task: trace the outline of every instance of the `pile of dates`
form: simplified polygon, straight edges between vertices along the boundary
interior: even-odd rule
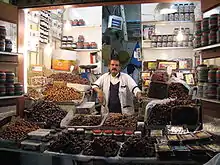
[[[122,157],[155,157],[155,150],[154,143],[156,143],[156,139],[151,137],[138,137],[134,136],[129,138],[128,138],[126,142],[123,144],[119,155]]]
[[[48,77],[48,78],[52,78],[54,82],[55,81],[64,81],[70,83],[85,84],[89,84],[88,80],[84,78],[82,78],[78,75],[70,73],[55,73],[57,74],[53,74]]]
[[[84,155],[102,156],[107,157],[112,157],[116,156],[118,152],[120,147],[118,143],[117,145],[117,142],[111,138],[107,137],[97,137],[87,146],[83,152]]]
[[[170,85],[169,83],[168,90],[168,97],[173,98],[179,98],[177,99],[184,100],[189,99],[189,91],[183,84],[179,83],[171,83]]]
[[[169,77],[167,72],[157,71],[153,73],[151,77],[151,81],[156,82],[154,81],[158,81],[167,82],[168,81],[168,77]]]
[[[74,154],[78,154],[84,149],[85,145],[85,144],[84,140],[75,134],[69,133],[70,132],[66,132],[59,135],[58,135],[50,145],[49,148],[50,151],[63,153]]]
[[[4,126],[3,127],[0,132],[0,138],[2,139],[14,141],[19,141],[24,140],[27,136],[28,133],[36,130],[40,128],[36,125],[30,122],[26,121],[23,119],[16,119],[16,120],[11,122]]]
[[[42,94],[40,92],[33,88],[29,88],[27,94],[28,97],[34,99],[38,99],[42,97]]]
[[[45,100],[57,102],[69,102],[73,100],[81,100],[83,96],[82,93],[78,92],[72,88],[66,87],[68,86],[58,85],[47,85],[43,93],[45,96]]]
[[[69,125],[72,126],[95,126],[101,124],[101,120],[102,120],[101,116],[89,115],[75,115],[73,119],[72,120]]]
[[[181,100],[177,99],[179,100],[170,101],[164,104],[157,104],[151,108],[150,112],[149,110],[149,115],[147,121],[148,125],[169,125],[171,120],[171,110],[174,106],[183,105],[193,105],[193,102],[190,100]]]
[[[41,123],[47,128],[55,127],[59,128],[60,127],[60,123],[62,119],[66,116],[67,112],[63,110],[58,106],[55,104],[51,102],[49,102],[42,100],[38,100],[40,101],[36,101],[27,111],[27,118],[29,121]]]
[[[138,116],[134,115],[130,115],[115,113],[110,113],[103,125],[104,127],[108,127],[125,128],[129,128],[134,129],[136,128],[136,124],[138,120]]]

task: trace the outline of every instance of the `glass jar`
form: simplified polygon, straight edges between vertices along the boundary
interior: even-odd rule
[[[209,37],[209,44],[215,44],[217,40],[217,37],[216,30],[210,30]]]
[[[209,18],[203,18],[202,23],[202,31],[204,32],[209,30]]]
[[[163,42],[162,45],[162,47],[167,47],[167,42]]]
[[[0,39],[0,51],[5,51],[5,39]]]
[[[194,21],[195,19],[195,14],[194,13],[190,13],[189,18],[190,21]]]
[[[11,52],[12,50],[12,44],[11,40],[7,39],[5,39],[5,51],[7,52]]]
[[[6,89],[4,84],[0,84],[0,96],[5,96],[6,94]]]
[[[217,43],[220,43],[220,26],[217,32]]]
[[[114,134],[114,138],[116,141],[123,142],[124,141],[123,132],[120,130],[115,130],[113,136]]]
[[[201,82],[207,82],[208,80],[208,73],[209,69],[208,69],[207,65],[201,64],[203,65],[199,65],[197,68],[198,76],[198,81]]]
[[[24,93],[23,90],[23,85],[20,83],[15,83],[14,86],[14,94],[17,95],[22,95]]]
[[[196,34],[194,41],[194,45],[196,48],[201,47],[201,36],[197,36]]]
[[[185,19],[184,13],[180,13],[179,16],[179,21],[184,21]]]
[[[162,42],[157,42],[157,47],[162,47]]]
[[[207,95],[209,99],[216,99],[217,97],[217,85],[215,84],[208,84],[208,95]]]
[[[168,35],[168,41],[173,41],[173,35]]]
[[[209,32],[207,31],[205,32],[204,33],[203,31],[201,40],[202,46],[207,46],[209,43]]]
[[[212,14],[209,18],[209,29],[217,28],[218,24],[218,14]]]
[[[7,71],[6,74],[6,83],[10,84],[14,84],[14,82],[15,74],[13,72],[9,71]]]
[[[167,42],[168,40],[168,35],[163,35],[163,42]]]
[[[67,36],[63,36],[62,39],[62,41],[67,41]]]
[[[133,131],[125,131],[124,135],[124,139],[125,141],[129,138],[133,136]]]
[[[185,28],[185,34],[188,34],[189,36],[190,32],[190,28]]]
[[[0,26],[0,39],[5,39],[6,35],[6,30],[5,26]]]
[[[77,42],[77,46],[76,44],[77,49],[83,49],[83,42]]]
[[[91,42],[90,46],[92,50],[93,49],[97,49],[97,43],[95,42]]]
[[[174,15],[174,21],[179,21],[179,15],[180,14],[176,13]],[[181,21],[181,20],[180,19],[180,21]]]
[[[190,9],[189,4],[184,4],[184,12],[186,13],[190,12]]]
[[[172,43],[173,44],[169,47],[178,47],[178,43],[175,41],[170,43]]]
[[[84,26],[85,25],[85,21],[83,19],[79,19],[78,24],[80,26]]]
[[[161,41],[163,40],[161,35],[158,35],[157,37],[157,41],[159,42],[163,42]]]
[[[85,40],[83,35],[79,35],[78,38],[78,42],[84,42],[84,40]]]
[[[97,137],[101,137],[102,135],[102,131],[100,130],[93,130],[93,137],[96,138]]]
[[[112,130],[104,130],[103,134],[104,136],[112,138],[113,132]]]
[[[13,96],[14,94],[14,85],[12,84],[7,84],[6,87],[6,95],[9,96]]]
[[[67,39],[68,42],[73,42],[73,37],[72,36],[68,36]]]
[[[196,23],[194,24],[196,24],[195,28],[196,34],[199,33],[200,35],[201,31],[201,27],[202,21],[196,21]]]
[[[90,44],[88,42],[84,42],[83,45],[84,50],[85,49],[89,49],[90,48]]]
[[[6,80],[6,73],[4,71],[0,71],[0,84],[3,83],[4,84]]]
[[[216,74],[217,68],[213,68],[214,69],[210,69],[208,72],[208,82],[213,83],[217,82],[216,81]]]
[[[152,35],[152,41],[157,42],[157,35]]]
[[[194,3],[190,3],[189,8],[190,8],[190,12],[194,12],[195,7]]]
[[[220,70],[219,68],[216,72],[216,82],[219,83],[220,83]]]
[[[151,45],[151,47],[157,47],[157,43],[156,42],[152,42]]]
[[[182,12],[184,12],[184,5],[183,4],[179,4],[179,10],[180,14]]]

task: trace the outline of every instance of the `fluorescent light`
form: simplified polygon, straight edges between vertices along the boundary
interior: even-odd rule
[[[165,8],[160,10],[160,14],[169,14],[177,12],[177,9]]]

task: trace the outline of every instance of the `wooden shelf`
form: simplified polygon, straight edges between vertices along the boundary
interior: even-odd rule
[[[21,53],[10,52],[6,52],[0,51],[0,54],[3,55],[8,55],[17,56],[21,54]]]
[[[194,51],[198,51],[207,50],[220,47],[220,43],[212,45],[211,45],[198,48],[195,48]]]
[[[194,49],[191,47],[143,47],[143,49],[147,49],[160,50],[165,50],[178,49],[178,50],[181,49]]]
[[[202,98],[198,98],[196,99],[201,99],[203,101],[214,103],[220,104],[220,100],[214,99],[210,99]]]
[[[86,52],[86,51],[90,52],[94,51],[95,52],[100,51],[100,49],[75,49],[70,47],[66,47],[62,48],[61,46],[61,49],[74,51],[81,52]]]
[[[86,28],[84,29],[93,28],[101,28],[101,25],[86,25],[82,26],[70,26],[73,28]]]
[[[23,97],[23,95],[20,95],[16,96],[0,96],[0,100],[7,99],[14,99],[18,98]]]
[[[194,22],[192,21],[145,21],[141,24],[145,25],[149,24],[162,25],[167,25],[182,24],[194,24]]]

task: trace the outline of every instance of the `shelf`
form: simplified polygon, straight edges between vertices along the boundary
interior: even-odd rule
[[[16,96],[0,96],[0,100],[7,99],[15,99],[21,97],[23,97],[23,95],[20,95]]]
[[[101,25],[85,25],[83,26],[70,26],[73,28],[101,28]]]
[[[101,50],[99,49],[76,49],[69,47],[62,48],[61,46],[61,49],[74,51],[81,52],[87,52],[85,51],[89,52],[94,51],[96,52]]]
[[[214,103],[220,104],[220,100],[214,99],[210,99],[202,98],[198,98],[196,99],[201,99],[203,101]]]
[[[211,49],[220,47],[220,43],[212,45],[211,45],[198,48],[195,48],[194,51],[198,51]]]
[[[165,25],[180,24],[194,24],[194,22],[192,21],[146,21],[142,22],[143,25],[150,24],[161,25]]]
[[[14,56],[21,55],[21,53],[10,52],[6,52],[0,51],[0,55],[10,55]]]
[[[164,50],[177,49],[194,49],[191,47],[153,47],[155,48],[149,47],[143,47],[143,49],[147,49],[160,50]]]
[[[16,62],[10,62],[0,61],[0,64],[3,65],[18,65],[18,63]]]

